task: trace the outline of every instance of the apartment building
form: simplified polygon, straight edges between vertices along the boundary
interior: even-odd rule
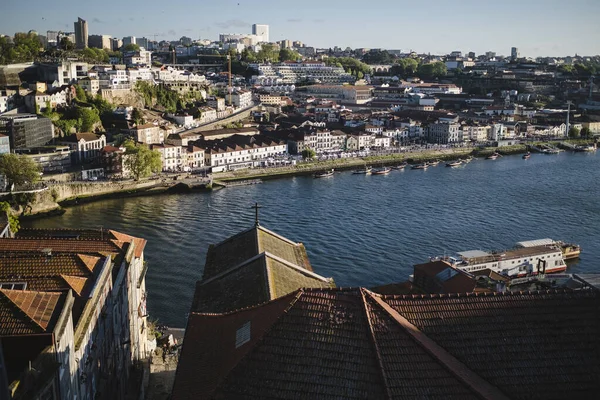
[[[194,143],[195,146],[205,149],[205,165],[211,168],[213,172],[218,172],[228,170],[234,170],[259,166],[270,158],[286,155],[287,146],[284,142],[275,140],[262,135],[251,136],[239,135],[235,135],[219,140],[199,140]]]
[[[426,140],[430,143],[437,144],[447,144],[458,143],[460,140],[460,124],[456,123],[442,123],[438,122],[430,125],[426,128],[426,132],[425,136]]]

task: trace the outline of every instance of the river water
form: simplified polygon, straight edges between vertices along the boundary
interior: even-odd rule
[[[481,159],[457,168],[446,168],[444,164],[424,170],[393,171],[387,176],[368,176],[342,172],[328,178],[298,177],[269,181],[264,184],[223,189],[214,192],[104,200],[69,208],[63,216],[23,222],[28,227],[110,228],[148,239],[145,256],[150,266],[147,276],[148,306],[150,315],[169,325],[184,327],[196,280],[201,278],[207,247],[253,225],[254,217],[253,202],[261,203],[260,220],[262,225],[306,246],[314,270],[321,275],[334,278],[338,286],[365,286],[404,281],[412,271],[413,264],[427,261],[428,257],[472,249],[497,250],[513,247],[517,241],[549,237],[579,243],[584,248],[580,261],[570,264],[569,272],[599,272],[600,245],[598,241],[600,230],[600,154],[562,153],[557,155],[533,154],[529,161],[517,156],[506,156],[494,161]]]

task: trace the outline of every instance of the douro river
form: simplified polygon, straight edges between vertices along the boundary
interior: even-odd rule
[[[150,267],[147,276],[148,304],[150,315],[166,325],[184,327],[196,281],[201,278],[207,247],[252,226],[254,222],[254,210],[250,208],[255,202],[261,203],[260,220],[262,225],[306,246],[315,272],[335,279],[338,286],[370,286],[407,280],[414,264],[428,261],[428,257],[475,249],[496,250],[512,247],[518,241],[548,237],[577,243],[584,247],[580,261],[570,264],[568,272],[600,272],[600,154],[562,153],[557,155],[533,154],[529,161],[517,156],[506,156],[493,161],[480,159],[456,168],[446,168],[444,164],[424,170],[393,171],[388,175],[354,175],[350,172],[341,172],[327,178],[300,177],[270,181],[260,185],[236,187],[212,192],[106,200],[69,208],[63,216],[24,222],[23,226],[36,227],[110,228],[148,239],[145,255]]]

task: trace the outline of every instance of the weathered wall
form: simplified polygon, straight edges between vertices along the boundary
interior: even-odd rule
[[[225,125],[229,123],[237,122],[237,121],[245,119],[250,116],[251,112],[257,108],[255,107],[252,108],[233,115],[224,119],[216,121],[212,123],[203,126],[197,129],[197,131],[205,131],[209,130],[218,129]]]

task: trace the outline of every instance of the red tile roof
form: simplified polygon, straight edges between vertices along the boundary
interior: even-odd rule
[[[64,300],[64,293],[37,292],[18,290],[8,290],[0,289],[0,336],[44,333],[53,329],[53,325],[61,309],[62,300]]]
[[[381,296],[364,289],[304,289],[263,305],[227,314],[191,314],[189,320],[172,396],[173,400],[199,398],[396,398],[461,399],[468,398],[525,399],[594,398],[600,391],[600,318],[600,293],[592,290],[482,295],[425,295]]]

